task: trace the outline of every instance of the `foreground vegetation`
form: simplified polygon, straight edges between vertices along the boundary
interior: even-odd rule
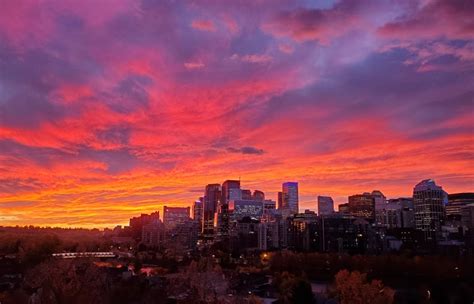
[[[266,253],[249,253],[235,256],[218,247],[194,253],[182,259],[166,251],[157,252],[152,250],[135,252],[131,257],[112,260],[84,259],[65,260],[52,258],[50,253],[65,251],[88,251],[109,250],[114,244],[98,230],[62,229],[26,227],[22,228],[0,228],[0,248],[1,264],[0,273],[2,280],[12,274],[19,274],[13,287],[0,289],[0,303],[9,303],[171,303],[259,303],[262,295],[275,298],[281,303],[346,303],[472,303],[474,296],[474,260],[470,257],[391,255],[367,256],[328,253],[298,253],[286,251]],[[315,283],[321,284],[327,287],[321,294],[314,294],[311,286]]]

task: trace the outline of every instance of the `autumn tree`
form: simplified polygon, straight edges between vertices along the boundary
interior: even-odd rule
[[[394,295],[394,291],[388,287],[384,287],[383,283],[379,280],[368,281],[366,275],[357,271],[351,272],[347,270],[340,270],[335,277],[335,284],[333,292],[339,300],[341,304],[388,304],[393,303]]]

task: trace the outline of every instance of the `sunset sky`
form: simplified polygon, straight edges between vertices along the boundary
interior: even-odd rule
[[[130,217],[160,209],[163,205],[188,206],[202,194],[206,184],[241,178],[243,188],[263,190],[274,201],[283,181],[299,181],[301,209],[316,209],[316,195],[331,195],[337,203],[347,202],[347,195],[380,189],[387,197],[411,196],[415,183],[431,177],[449,193],[474,190],[474,0],[419,1],[347,0],[335,1],[233,1],[68,0],[46,1],[5,0],[0,2],[0,225],[44,225],[68,227],[109,227],[127,223]]]

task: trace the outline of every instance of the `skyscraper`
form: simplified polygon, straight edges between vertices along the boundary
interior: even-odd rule
[[[203,210],[203,228],[202,233],[204,238],[211,239],[214,237],[214,220],[217,208],[221,199],[221,188],[220,184],[208,184],[205,189],[204,203]]]
[[[199,200],[197,200],[194,202],[192,210],[193,214],[193,218],[198,224],[199,229],[197,230],[201,233],[202,232],[203,218],[203,204],[204,198],[200,196]]]
[[[134,217],[130,219],[129,224],[132,234],[134,238],[138,239],[142,237],[142,230],[144,226],[150,223],[159,221],[159,211],[157,211],[150,214],[142,214],[138,217]]]
[[[221,203],[226,204],[224,203],[228,203],[231,200],[237,200],[241,199],[241,195],[240,182],[239,180],[226,180],[222,185],[222,196]]]
[[[384,209],[386,204],[387,204],[387,200],[383,193],[381,191],[377,190],[373,190],[371,194],[374,199],[375,207],[376,211],[378,209]]]
[[[446,206],[446,219],[453,223],[460,224],[461,220],[461,210],[464,206],[472,204],[474,205],[474,193],[456,193],[448,195],[448,203]]]
[[[252,194],[251,190],[246,189],[242,189],[241,192],[241,198],[244,200],[252,200]]]
[[[217,232],[220,236],[227,237],[229,233],[229,201],[240,200],[242,196],[242,193],[240,187],[240,180],[227,180],[222,184],[221,199],[218,205],[217,212]]]
[[[441,229],[441,225],[445,218],[445,203],[447,200],[447,194],[440,186],[436,185],[435,180],[428,179],[420,182],[414,187],[413,198],[415,213],[415,228],[424,232],[425,240],[435,240]]]
[[[282,184],[282,208],[284,212],[285,210],[286,215],[297,214],[298,212],[299,206],[298,187],[298,183],[296,182],[286,182]]]
[[[412,198],[398,198],[388,200],[388,202],[384,204],[383,208],[376,208],[376,224],[379,226],[383,226],[389,228],[414,228],[414,213],[413,202]]]
[[[366,193],[349,196],[348,204],[349,206],[349,213],[353,216],[365,219],[372,222],[375,221],[375,200],[371,193]]]
[[[265,199],[265,195],[263,191],[258,190],[254,190],[253,197],[254,200],[260,201],[264,201]]]
[[[175,228],[178,224],[181,224],[189,220],[190,220],[190,207],[172,207],[164,206],[163,220],[163,224],[164,224],[166,229],[171,229]]]
[[[334,202],[332,198],[328,196],[318,196],[318,214],[321,215],[329,215],[333,213],[334,213]]]
[[[278,192],[277,208],[278,209],[282,209],[282,203],[283,197],[282,199],[283,195],[282,192]]]

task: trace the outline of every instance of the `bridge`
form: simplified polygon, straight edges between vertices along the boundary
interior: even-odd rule
[[[52,256],[56,258],[70,259],[75,258],[114,258],[117,256],[112,252],[66,252],[64,253],[53,253]]]

